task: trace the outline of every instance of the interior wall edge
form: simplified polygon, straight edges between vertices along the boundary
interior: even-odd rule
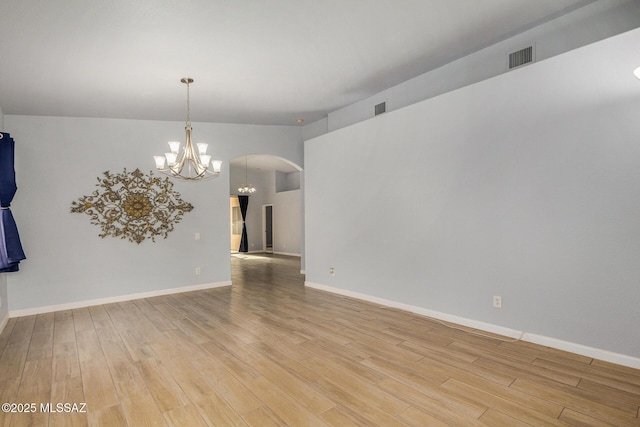
[[[8,311],[0,322],[0,335],[4,330],[4,329],[6,326],[10,316],[9,315]]]

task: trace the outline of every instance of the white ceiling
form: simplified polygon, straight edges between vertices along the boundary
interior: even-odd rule
[[[39,115],[167,120],[184,120],[186,92],[179,78],[187,76],[196,79],[191,88],[192,121],[286,125],[295,125],[297,118],[309,123],[325,117],[328,113],[588,3],[593,0],[145,0],[0,0],[0,108],[7,115]]]

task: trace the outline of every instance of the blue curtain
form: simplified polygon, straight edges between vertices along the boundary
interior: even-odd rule
[[[246,216],[249,198],[249,196],[243,195],[239,195],[238,197],[243,223],[242,235],[239,250],[239,252],[248,252],[248,240],[246,228]]]
[[[20,261],[26,259],[20,240],[16,224],[10,209],[10,204],[17,190],[15,178],[14,161],[14,149],[15,143],[8,133],[0,133],[0,209],[1,214],[0,229],[0,272],[14,272],[19,270],[18,266]]]

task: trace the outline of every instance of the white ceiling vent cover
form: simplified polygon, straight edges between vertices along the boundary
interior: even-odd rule
[[[530,46],[515,52],[509,54],[509,69],[511,69],[530,63],[534,61],[534,55],[533,46]]]

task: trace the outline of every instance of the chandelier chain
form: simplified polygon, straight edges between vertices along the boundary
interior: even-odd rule
[[[245,185],[241,187],[238,188],[238,192],[242,194],[250,194],[255,192],[256,191],[255,187],[249,185],[248,182],[248,156],[245,155]]]
[[[187,111],[186,126],[189,127],[191,126],[190,115],[190,83],[187,79],[186,83],[187,89],[187,102],[186,100],[187,106]]]

